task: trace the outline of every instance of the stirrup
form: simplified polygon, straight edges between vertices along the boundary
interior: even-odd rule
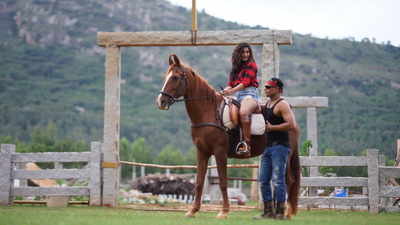
[[[250,146],[244,141],[242,141],[238,143],[236,147],[235,151],[237,155],[249,155],[250,153]]]

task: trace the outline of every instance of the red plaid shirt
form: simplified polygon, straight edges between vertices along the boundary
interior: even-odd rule
[[[231,77],[228,83],[229,86],[234,87],[240,84],[243,84],[245,88],[246,87],[252,86],[257,88],[259,85],[258,81],[257,80],[257,66],[255,62],[249,62],[244,65],[236,77],[233,81]]]

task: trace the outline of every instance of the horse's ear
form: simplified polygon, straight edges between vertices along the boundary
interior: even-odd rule
[[[178,57],[174,54],[171,54],[169,57],[169,63],[170,67],[172,65],[180,66],[180,61]]]

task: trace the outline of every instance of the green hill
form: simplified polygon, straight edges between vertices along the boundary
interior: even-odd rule
[[[32,129],[54,123],[58,130],[58,136],[88,141],[102,140],[104,87],[104,49],[96,47],[96,33],[100,31],[144,31],[167,30],[189,30],[191,21],[190,10],[172,5],[164,0],[118,0],[110,1],[100,0],[70,1],[52,0],[3,0],[0,7],[0,136],[10,136],[29,142]],[[350,39],[342,40],[319,39],[307,35],[294,34],[294,45],[281,47],[280,76],[287,85],[285,96],[329,96],[329,108],[318,110],[319,144],[321,152],[329,148],[346,155],[357,154],[365,148],[378,148],[393,158],[396,139],[400,137],[400,48],[387,44],[378,44],[365,39],[360,43]],[[158,152],[169,143],[185,152],[192,146],[189,127],[183,104],[175,104],[169,112],[157,111],[154,101],[162,84],[162,75],[167,65],[167,56],[171,53],[176,53],[209,80],[213,86],[225,85],[230,63],[230,57],[233,47],[152,47],[148,48],[123,48],[121,104],[121,136],[132,141],[140,137],[145,137],[147,142]],[[199,30],[258,29],[262,27],[250,27],[212,17],[203,11],[199,13]],[[305,112],[298,109],[297,116],[303,129],[303,141],[305,134]],[[256,60],[260,64],[260,48],[255,46]]]

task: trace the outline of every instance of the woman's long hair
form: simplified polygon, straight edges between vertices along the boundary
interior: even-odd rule
[[[236,80],[237,77],[242,68],[243,64],[244,64],[241,59],[241,55],[243,51],[244,48],[248,48],[250,52],[250,56],[249,57],[248,62],[255,62],[251,46],[247,43],[239,43],[235,48],[232,54],[231,63],[232,61],[232,68],[230,74],[230,81]]]

